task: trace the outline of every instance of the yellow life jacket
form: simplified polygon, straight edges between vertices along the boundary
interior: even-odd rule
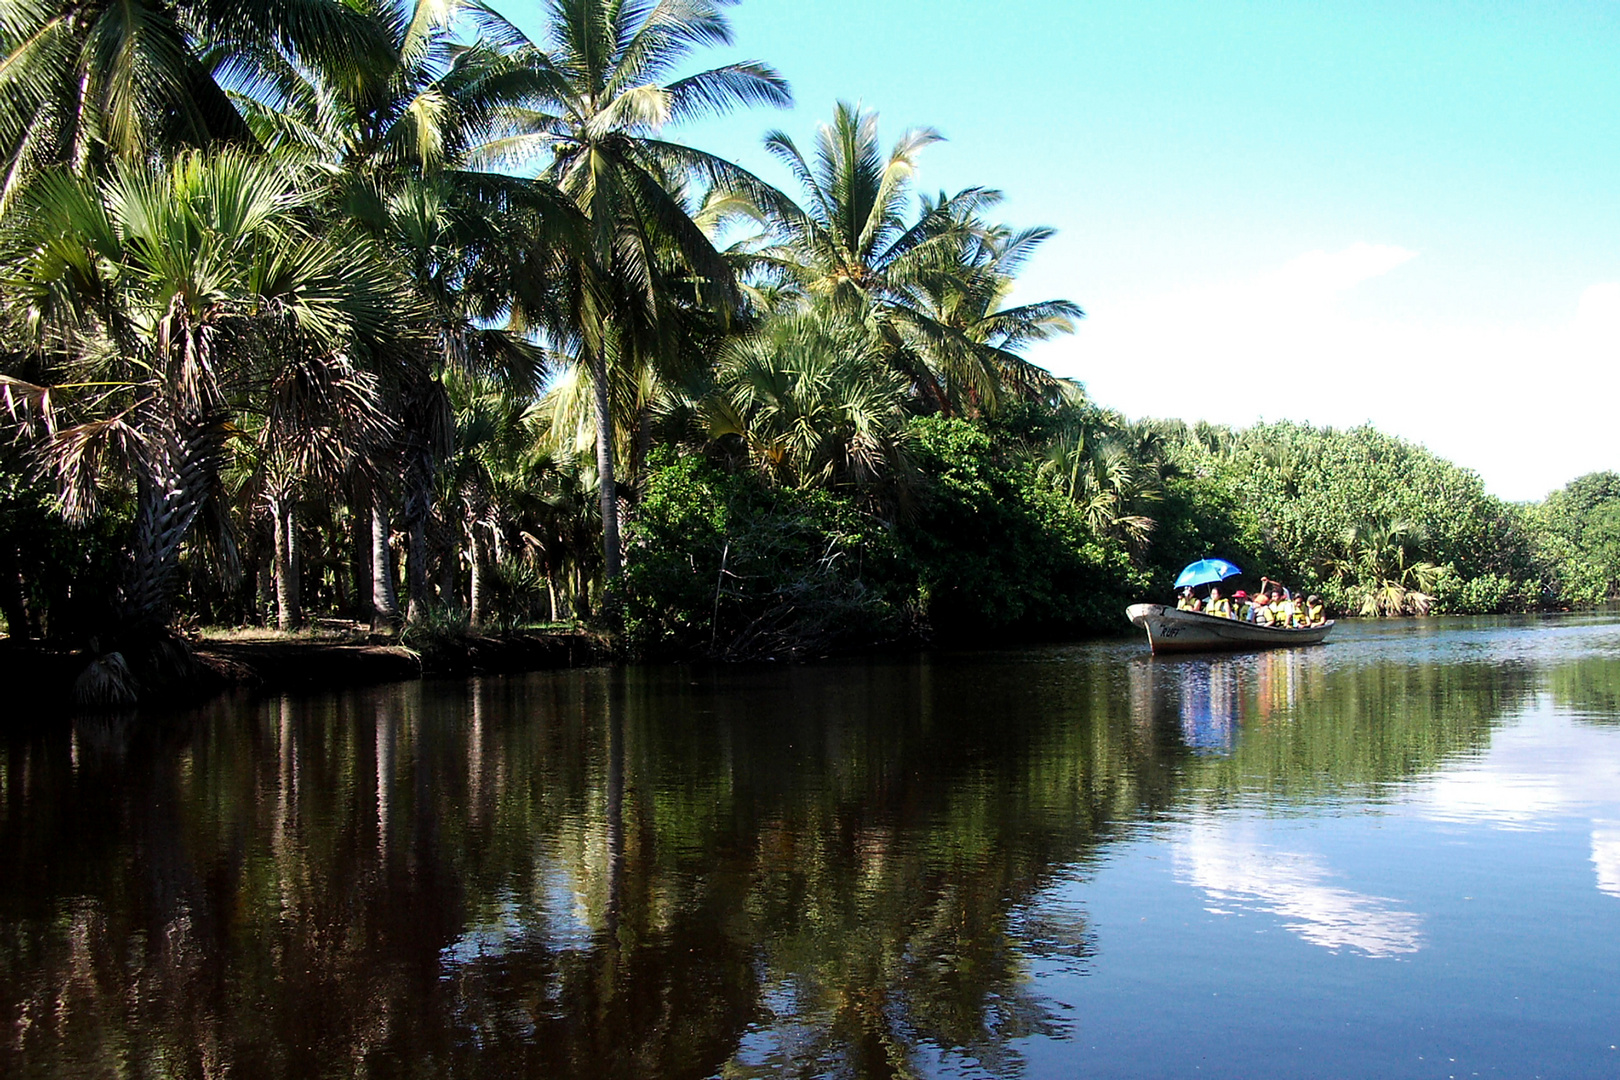
[[[1178,610],[1186,611],[1195,609],[1196,601],[1191,595],[1183,595],[1178,598],[1176,606]]]
[[[1314,605],[1307,605],[1308,620],[1310,625],[1317,625],[1325,621],[1325,613],[1323,604],[1318,604]]]
[[[1211,604],[1208,608],[1206,613],[1212,615],[1224,618],[1232,618],[1231,601],[1224,597]]]

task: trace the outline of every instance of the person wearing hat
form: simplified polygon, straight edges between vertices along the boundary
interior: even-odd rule
[[[1246,591],[1238,589],[1234,594],[1232,600],[1232,617],[1243,622],[1253,622],[1253,609]]]

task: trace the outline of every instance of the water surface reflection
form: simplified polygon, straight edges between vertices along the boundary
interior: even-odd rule
[[[1045,1072],[1100,1046],[1079,1005],[1087,993],[1127,1002],[1120,977],[1175,987],[1188,960],[1114,969],[1127,944],[1094,913],[1112,876],[1162,863],[1208,918],[1263,920],[1320,953],[1368,964],[1443,950],[1445,919],[1422,897],[1317,846],[1326,821],[1410,813],[1447,828],[1581,818],[1584,872],[1620,895],[1614,706],[1620,683],[1620,629],[1474,623],[1350,633],[1332,648],[1219,659],[1150,660],[1126,644],[753,670],[611,669],[395,687],[306,699],[227,701],[158,723],[94,720],[0,744],[0,1072],[22,1076],[532,1075],[658,1077]],[[1151,1031],[1164,1017],[1147,1007],[1130,1022]],[[1167,908],[1142,890],[1143,923]]]

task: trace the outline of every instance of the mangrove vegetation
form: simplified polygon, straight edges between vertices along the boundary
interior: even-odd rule
[[[327,619],[385,634],[586,622],[637,656],[801,657],[903,641],[1088,633],[1119,627],[1127,602],[1167,592],[1179,565],[1213,553],[1318,593],[1339,613],[1505,612],[1601,602],[1620,591],[1620,476],[1586,476],[1534,507],[1494,499],[1472,473],[1382,432],[1274,424],[1239,430],[1124,417],[1028,359],[1029,345],[1071,332],[1084,313],[1070,299],[1013,300],[1019,273],[1052,230],[1004,222],[997,190],[926,191],[918,178],[935,129],[883,134],[876,111],[842,102],[813,130],[762,136],[787,183],[775,184],[680,138],[688,120],[791,103],[788,81],[764,61],[706,62],[733,40],[723,0],[546,0],[530,27],[472,0],[9,1],[0,12],[0,607],[10,637],[119,655],[140,686],[184,666],[185,631],[212,626],[301,627]]]

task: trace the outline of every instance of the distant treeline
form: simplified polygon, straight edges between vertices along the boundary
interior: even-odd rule
[[[1053,407],[1024,405],[988,419],[915,418],[905,429],[910,465],[905,488],[882,507],[847,492],[783,490],[711,453],[672,454],[658,459],[631,533],[633,548],[628,580],[633,632],[644,645],[745,656],[792,650],[791,646],[926,636],[970,643],[1119,630],[1128,603],[1171,596],[1174,577],[1187,562],[1214,554],[1323,598],[1335,614],[1367,616],[1520,612],[1592,605],[1620,595],[1620,474],[1585,475],[1539,504],[1511,504],[1486,493],[1478,475],[1369,426],[1345,431],[1282,422],[1239,430],[1171,421],[1130,421],[1080,400]]]
[[[179,625],[303,625],[321,615],[432,633],[570,619],[596,623],[636,655],[793,656],[917,639],[984,641],[1112,629],[1128,601],[1166,595],[1181,563],[1215,553],[1320,594],[1339,612],[1497,611],[1596,602],[1615,592],[1613,477],[1585,478],[1538,508],[1492,500],[1473,475],[1370,429],[1340,433],[1283,425],[1238,432],[1125,419],[1026,358],[1029,344],[1070,332],[1082,311],[1067,299],[1010,304],[1019,272],[1052,231],[1001,223],[995,190],[916,191],[921,153],[941,135],[919,127],[884,145],[875,113],[841,103],[803,146],[781,131],[763,141],[791,181],[789,192],[674,136],[685,120],[792,100],[784,77],[757,60],[693,70],[696,55],[731,40],[722,0],[644,5],[558,0],[539,11],[533,38],[482,2],[409,0],[311,6],[267,1],[117,6],[24,0],[0,7],[0,612],[12,636],[120,652],[145,683],[185,668]]]

